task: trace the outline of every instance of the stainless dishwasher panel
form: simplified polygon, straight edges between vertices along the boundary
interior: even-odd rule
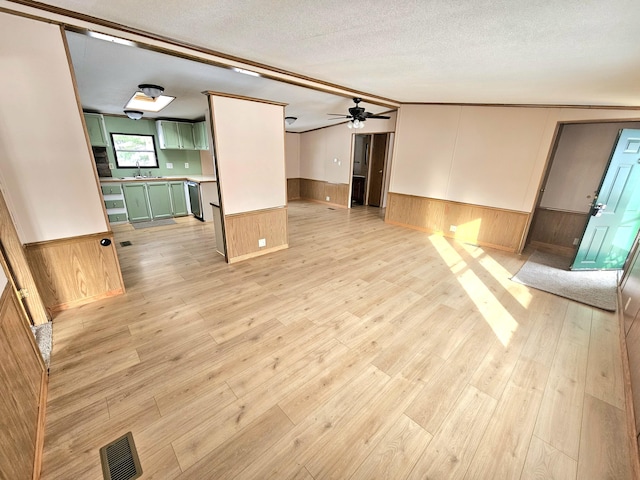
[[[202,221],[204,221],[202,213],[202,205],[200,191],[200,187],[199,183],[195,182],[188,181],[187,184],[189,196],[191,211],[195,217]]]

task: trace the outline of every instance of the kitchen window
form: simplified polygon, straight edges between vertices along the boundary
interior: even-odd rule
[[[156,168],[159,166],[155,147],[154,135],[130,134],[120,134],[112,133],[111,136],[115,152],[116,164],[118,168],[130,168],[143,167]]]

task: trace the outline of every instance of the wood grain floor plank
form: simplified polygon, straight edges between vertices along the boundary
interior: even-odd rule
[[[459,397],[447,418],[430,442],[427,450],[421,457],[407,478],[412,479],[438,478],[454,480],[463,478],[475,453],[489,421],[496,407],[496,400],[472,386],[468,386]]]
[[[521,359],[497,406],[464,479],[484,480],[489,478],[516,479],[520,478],[527,454],[547,379],[549,368],[544,365],[525,359]]]
[[[594,311],[592,320],[586,383],[586,393],[607,402],[616,407],[623,409],[625,404],[621,353],[619,340],[619,327],[616,322],[616,315],[608,312]]]
[[[534,435],[531,442],[521,478],[521,480],[576,480],[577,470],[577,461],[562,453]]]
[[[404,414],[398,419],[391,427],[365,460],[351,476],[349,480],[369,480],[374,478],[381,480],[401,480],[407,477],[433,437],[421,427]]]
[[[624,479],[631,478],[631,471],[630,464],[626,459],[628,455],[628,444],[625,433],[619,426],[624,416],[624,411],[601,400],[591,395],[586,395],[585,399],[583,420],[580,445],[580,456],[578,464],[578,479],[583,480],[610,479]]]
[[[461,478],[469,479],[596,478],[632,479],[628,464],[632,454],[619,446],[625,444],[626,413],[622,409],[619,331],[615,316],[511,282],[525,258],[385,224],[376,208],[330,210],[319,203],[289,202],[289,249],[229,266],[215,250],[212,225],[186,217],[171,226],[136,231],[129,225],[114,226],[117,249],[128,293],[57,313],[53,326],[54,338],[42,480],[101,477],[97,448],[132,429],[146,478],[212,478],[317,480],[321,478]],[[118,245],[122,239],[134,242],[129,248]]]

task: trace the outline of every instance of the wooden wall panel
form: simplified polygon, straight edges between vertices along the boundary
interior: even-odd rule
[[[348,206],[349,196],[349,185],[340,183],[339,184],[316,180],[300,178],[300,198],[346,207]],[[327,196],[331,199],[329,201],[325,200]]]
[[[287,199],[288,201],[297,199],[301,199],[300,190],[300,178],[287,178]]]
[[[124,284],[122,279],[112,232],[30,244],[26,245],[27,257],[47,309],[53,312],[90,302],[102,298],[124,293]],[[100,239],[110,239],[112,243],[108,246],[100,245]]]
[[[554,210],[542,208],[538,208],[535,213],[530,230],[529,237],[529,243],[539,248],[566,255],[571,256],[575,254],[577,247],[572,244],[575,238],[581,238],[588,219],[588,213]]]
[[[3,195],[0,191],[0,241],[5,251],[6,257],[16,282],[16,287],[20,289],[26,289],[28,293],[24,300],[25,306],[35,325],[47,323],[48,317],[44,304],[37,287],[30,268],[22,245],[18,237],[15,227]]]
[[[287,219],[287,207],[270,209],[225,216],[225,233],[227,241],[227,254],[228,262],[231,263],[288,248]],[[258,247],[258,240],[263,238],[266,240],[266,247]]]
[[[471,243],[514,252],[518,251],[520,243],[526,227],[529,214],[526,213],[421,197],[394,193],[389,193],[385,222],[416,229],[431,233],[438,233],[448,237]],[[452,224],[457,227],[456,233],[449,230]]]
[[[7,286],[0,299],[0,453],[0,478],[23,479],[35,478],[39,477],[40,459],[42,446],[45,399],[46,372],[30,330],[10,286]]]

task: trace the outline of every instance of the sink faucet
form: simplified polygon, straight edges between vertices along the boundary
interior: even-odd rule
[[[136,161],[137,175],[135,176],[141,177],[142,175],[141,176],[141,171],[139,161]]]

